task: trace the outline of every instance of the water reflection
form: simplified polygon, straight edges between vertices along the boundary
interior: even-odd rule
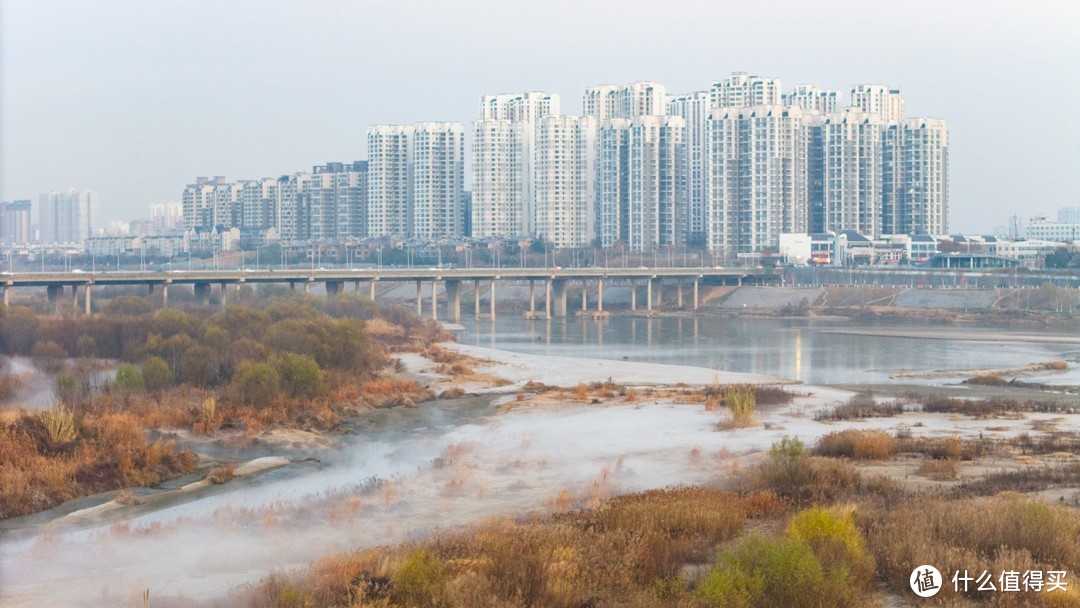
[[[974,341],[970,340],[828,333],[832,328],[908,330],[916,332],[965,331],[1009,332],[1008,327],[937,325],[922,323],[872,323],[830,320],[694,317],[617,317],[598,319],[574,317],[532,321],[504,314],[497,327],[492,323],[467,323],[463,342],[528,353],[646,361],[703,366],[727,370],[783,376],[817,384],[887,382],[889,372],[907,369],[961,369],[1016,366],[1038,361],[1074,357],[1080,352],[1080,333],[1073,344]],[[1022,333],[1061,336],[1061,331],[1042,331],[1023,328]]]

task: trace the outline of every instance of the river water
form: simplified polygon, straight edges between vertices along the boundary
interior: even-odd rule
[[[888,381],[889,373],[901,370],[931,370],[1000,368],[1020,366],[1035,362],[1080,357],[1080,327],[1012,329],[982,324],[935,324],[923,322],[858,322],[841,319],[782,319],[727,317],[614,317],[604,320],[567,319],[533,320],[508,316],[495,320],[466,320],[460,342],[524,353],[641,361],[698,366],[730,371],[754,373],[798,380],[810,384],[870,384]],[[1075,368],[1066,377],[1074,377]]]

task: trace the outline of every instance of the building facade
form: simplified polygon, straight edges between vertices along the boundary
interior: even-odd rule
[[[31,214],[32,210],[32,204],[30,200],[18,200],[10,202],[3,202],[0,206],[0,239],[5,245],[24,244],[30,243],[33,239]]]
[[[534,196],[535,204],[532,234],[557,247],[575,247],[590,246],[596,235],[596,121],[590,117],[566,116],[549,116],[540,119],[536,130]]]
[[[598,230],[601,245],[606,247],[621,242],[634,251],[649,251],[660,247],[684,243],[681,237],[682,215],[686,211],[685,146],[686,123],[680,116],[653,116],[614,119],[604,122],[599,129]]]
[[[39,228],[41,241],[47,243],[82,243],[94,236],[100,227],[99,223],[100,201],[96,192],[87,190],[81,191],[73,189],[66,192],[51,192],[39,195]]]

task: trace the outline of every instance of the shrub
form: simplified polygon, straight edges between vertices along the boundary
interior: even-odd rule
[[[827,606],[859,606],[863,604],[863,592],[873,582],[873,559],[867,554],[864,540],[855,525],[853,513],[839,514],[818,508],[795,514],[783,538],[771,538],[756,532],[719,551],[716,565],[698,587],[698,595],[711,606],[746,608],[765,605],[797,608]]]
[[[409,605],[432,606],[437,606],[445,584],[443,564],[434,554],[425,549],[416,549],[408,555],[394,578],[394,595],[401,601]]]
[[[141,374],[144,387],[150,391],[159,392],[164,390],[173,384],[174,380],[172,372],[167,363],[161,358],[154,355],[143,360]]]
[[[139,369],[130,364],[121,364],[118,368],[112,385],[114,390],[124,395],[128,395],[142,390],[143,386],[143,382],[142,375]]]
[[[67,356],[67,353],[57,342],[51,341],[38,341],[34,345],[31,351],[36,366],[48,373],[55,373],[64,368],[64,360]]]
[[[47,434],[48,443],[50,447],[55,448],[72,441],[77,437],[77,433],[74,414],[72,412],[56,409],[52,409],[42,412],[40,415],[41,422]]]
[[[848,429],[830,433],[820,438],[815,449],[816,455],[834,457],[843,457],[864,460],[887,460],[893,457],[896,447],[896,440],[884,430],[862,430]]]
[[[318,363],[309,356],[290,353],[285,353],[281,355],[273,357],[268,361],[277,372],[281,380],[281,388],[289,397],[310,399],[323,395],[326,391],[325,379]]]
[[[248,405],[257,405],[266,406],[276,398],[281,388],[281,378],[275,366],[268,362],[258,363],[250,361],[243,361],[232,378],[230,390],[234,398],[241,403]]]
[[[774,443],[765,462],[747,472],[740,480],[747,490],[769,490],[798,504],[824,502],[852,493],[860,487],[861,479],[857,470],[845,462],[828,458],[816,458],[808,455],[802,442],[795,437],[784,437],[781,441]]]

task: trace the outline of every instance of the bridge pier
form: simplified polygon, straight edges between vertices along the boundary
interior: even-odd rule
[[[474,318],[478,320],[480,317],[480,281],[475,279],[474,284]]]
[[[421,293],[422,287],[422,282],[417,280],[416,285],[416,313],[418,317],[422,317],[422,297]]]
[[[369,297],[374,303],[376,299],[376,281],[373,280],[369,282]]]
[[[194,296],[197,303],[201,306],[207,306],[209,301],[210,289],[210,284],[206,283],[194,283]]]
[[[554,298],[554,317],[563,318],[567,317],[567,308],[566,279],[550,280],[550,283]]]
[[[680,310],[683,306],[683,287],[682,280],[677,281],[677,306]]]
[[[548,281],[545,287],[545,315],[547,319],[552,319],[551,310],[551,298],[552,294],[551,283],[552,282]]]
[[[222,309],[227,308],[228,304],[228,297],[227,284],[223,282],[220,285],[220,300],[219,304]],[[310,283],[305,284],[310,286]]]
[[[583,280],[582,284],[581,299],[581,309],[582,313],[587,312],[587,284]]]
[[[647,311],[651,312],[653,307],[652,291],[653,283],[653,279],[647,279],[647,293],[646,291],[647,299]]]
[[[162,308],[168,308],[168,297],[169,285],[165,283],[162,287]]]
[[[597,313],[603,313],[603,297],[604,281],[601,277],[598,281],[598,288]]]
[[[325,288],[328,298],[338,294],[343,290],[344,284],[343,282],[335,281],[327,281],[325,284]]]
[[[91,293],[92,289],[90,283],[87,283],[84,288],[84,311],[87,315],[91,314]]]
[[[438,316],[437,311],[438,311],[437,288],[437,281],[433,280],[431,284],[431,315],[433,320],[437,320]]]
[[[631,295],[631,311],[637,311],[636,298],[636,282],[632,280],[630,281]]]
[[[309,278],[304,284],[304,294],[307,295],[310,293],[311,286],[313,282],[313,278]]]
[[[5,286],[3,289],[3,300],[5,307],[10,306],[10,295],[11,287]]]
[[[59,285],[49,285],[47,288],[47,300],[53,307],[54,313],[59,314],[60,310],[59,298],[62,292],[63,286]]]
[[[78,285],[72,285],[72,297],[71,306],[73,314],[78,312]]]
[[[699,279],[695,278],[693,284],[693,309],[698,311],[699,307]]]
[[[650,279],[650,284],[655,283],[655,296],[656,297],[652,298],[654,306],[659,307],[662,305],[662,279],[658,277],[656,278]]]
[[[461,281],[455,280],[452,281],[448,280],[445,285],[447,300],[447,315],[450,321],[455,323],[459,323],[461,319],[461,308],[460,297]]]
[[[529,319],[533,318],[535,315],[534,281],[535,280],[529,279]]]
[[[490,283],[490,317],[493,322],[496,317],[496,298],[495,294],[496,288],[496,281],[493,279]]]

